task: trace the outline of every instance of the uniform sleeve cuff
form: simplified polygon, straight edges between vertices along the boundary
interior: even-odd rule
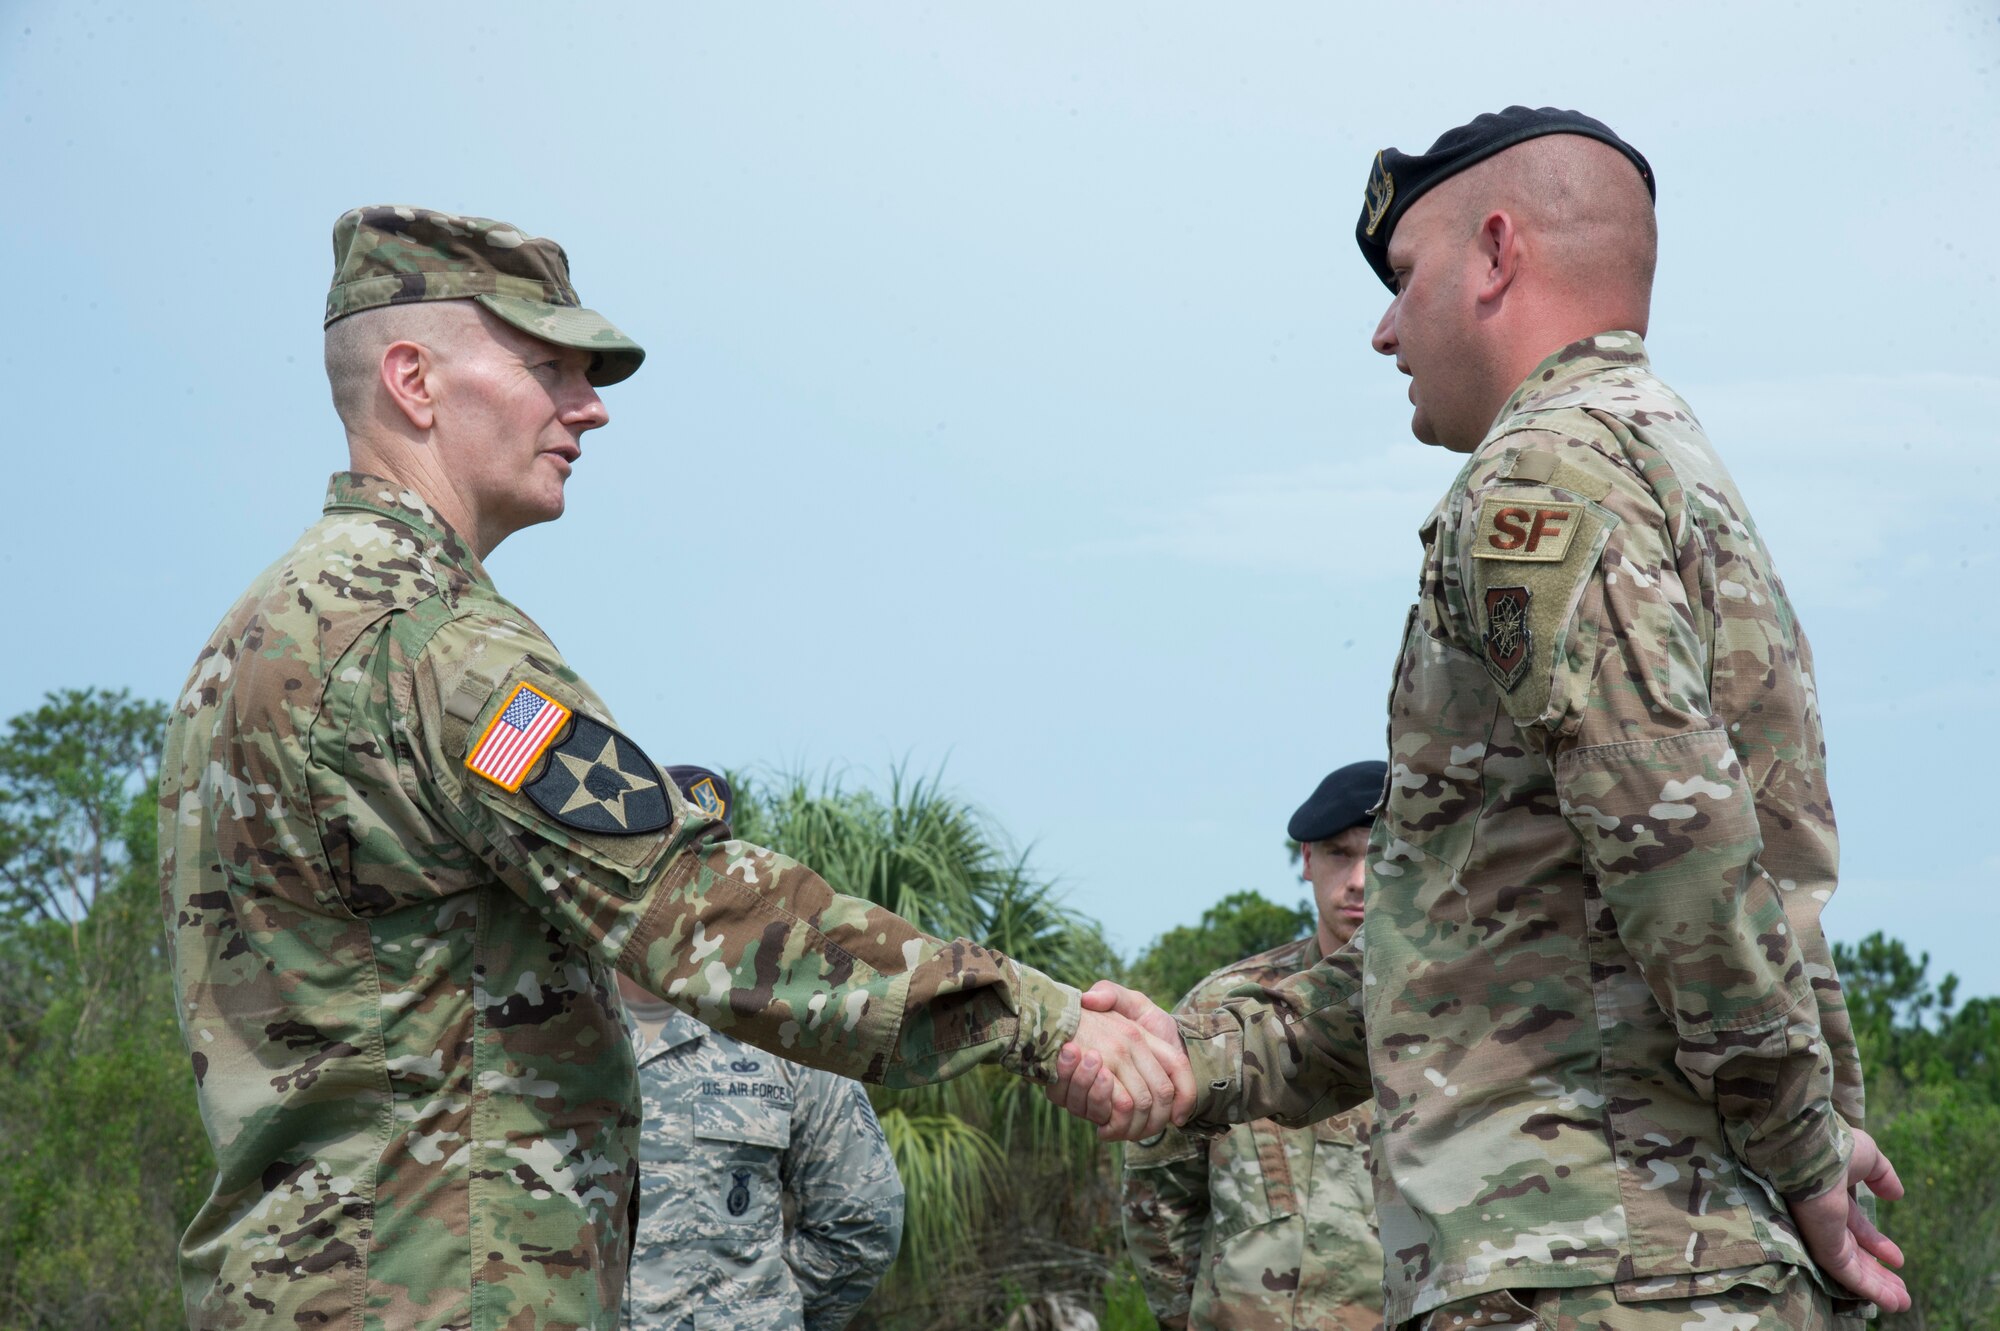
[[[1028,966],[1018,966],[1017,995],[1017,1028],[1014,1043],[1001,1060],[1002,1067],[1029,1080],[1044,1083],[1055,1081],[1055,1062],[1063,1045],[1075,1037],[1081,1018],[1081,991]]]
[[[1809,1201],[1845,1185],[1848,1165],[1853,1152],[1853,1135],[1847,1124],[1829,1105],[1824,1112],[1832,1129],[1811,1153],[1793,1163],[1787,1168],[1762,1171],[1779,1193],[1789,1201]]]
[[[1184,1130],[1207,1135],[1225,1131],[1240,1119],[1243,1090],[1241,1074],[1241,1028],[1235,1021],[1215,1015],[1188,1015],[1177,1018],[1195,1082],[1196,1092],[1195,1106]]]

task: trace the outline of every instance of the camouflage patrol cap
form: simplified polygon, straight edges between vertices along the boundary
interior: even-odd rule
[[[587,378],[601,387],[628,378],[644,360],[644,350],[597,312],[582,306],[569,278],[566,254],[554,241],[528,235],[507,223],[398,204],[354,208],[336,220],[333,236],[335,271],[327,299],[324,324],[367,309],[426,301],[472,299],[508,324],[542,341],[595,353]]]
[[[1657,196],[1653,172],[1645,157],[1602,122],[1574,110],[1513,105],[1497,113],[1487,113],[1440,135],[1424,155],[1405,154],[1394,148],[1380,150],[1372,163],[1355,236],[1366,260],[1392,292],[1396,287],[1388,258],[1389,241],[1402,214],[1424,193],[1477,163],[1530,139],[1553,134],[1577,135],[1595,139],[1620,151],[1638,170],[1651,198]]]

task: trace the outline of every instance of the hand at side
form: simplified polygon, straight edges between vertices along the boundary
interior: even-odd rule
[[[1888,1268],[1904,1264],[1901,1249],[1875,1227],[1862,1210],[1852,1192],[1855,1183],[1866,1183],[1872,1193],[1884,1199],[1900,1198],[1905,1193],[1893,1166],[1868,1133],[1854,1128],[1852,1152],[1844,1184],[1809,1200],[1788,1199],[1789,1209],[1810,1255],[1825,1274],[1856,1295],[1871,1300],[1887,1312],[1901,1312],[1911,1307],[1911,1299],[1901,1278]]]

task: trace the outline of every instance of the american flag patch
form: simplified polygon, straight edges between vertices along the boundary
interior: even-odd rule
[[[518,790],[526,774],[554,740],[571,716],[570,710],[524,682],[519,685],[464,761],[466,767],[511,792]]]

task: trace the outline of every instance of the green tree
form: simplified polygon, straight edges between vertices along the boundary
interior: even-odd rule
[[[1913,957],[1903,943],[1876,932],[1853,947],[1838,944],[1833,951],[1867,1072],[1869,1123],[1907,1188],[1904,1200],[1881,1204],[1880,1224],[1906,1251],[1905,1278],[1916,1304],[1909,1313],[1884,1319],[1884,1327],[1916,1331],[2000,1331],[2000,1127],[2000,1000],[1982,997],[1957,1006],[1958,979],[1950,974],[1932,984],[1927,953]]]
[[[135,954],[157,946],[158,927],[135,929],[130,896],[111,892],[136,862],[150,873],[155,841],[152,785],[165,723],[164,705],[88,688],[49,693],[38,708],[10,719],[0,745],[0,921],[6,928],[0,947],[0,1040],[10,1061],[41,1035],[42,1019],[56,1002],[82,992],[71,1037],[87,1033],[107,1002],[132,999],[130,988],[141,972]]]
[[[1835,944],[1834,958],[1867,1068],[1871,1117],[1896,1112],[1913,1093],[1924,1086],[1947,1083],[1959,1085],[1977,1100],[2000,1105],[2000,998],[1978,998],[1957,1006],[1958,977],[1949,973],[1933,985],[1928,975],[1929,954],[1912,957],[1903,943],[1876,932],[1853,947]]]
[[[0,744],[0,1013],[8,1055],[0,1065],[0,1324],[32,1328],[152,1327],[182,1320],[173,1255],[178,1228],[198,1203],[210,1160],[173,1011],[159,916],[154,785],[164,707],[89,689],[50,694],[39,708],[11,720]]]
[[[1902,1331],[2000,1331],[2000,1106],[1955,1083],[1937,1082],[1919,1088],[1899,1115],[1878,1126],[1875,1136],[1896,1167],[1907,1192],[1903,1200],[1880,1205],[1880,1227],[1903,1247],[1907,1263],[1902,1273],[1915,1301],[1909,1313],[1884,1319],[1884,1326]]]
[[[1305,936],[1317,925],[1314,911],[1304,900],[1294,907],[1282,906],[1249,889],[1229,895],[1204,912],[1198,925],[1176,927],[1157,938],[1132,964],[1129,981],[1166,1007],[1171,1007],[1201,979],[1223,966]]]
[[[875,1325],[991,1325],[1025,1287],[1098,1294],[1112,1237],[1111,1186],[1095,1131],[1053,1107],[1027,1083],[996,1068],[988,1067],[935,1087],[871,1092],[908,1193],[904,1253],[862,1318]],[[1118,961],[1096,926],[1062,904],[1056,889],[979,809],[947,792],[936,777],[912,779],[897,771],[885,795],[792,777],[767,790],[733,773],[735,832],[811,865],[839,890],[882,904],[939,936],[968,938],[1074,984],[1119,973]]]

